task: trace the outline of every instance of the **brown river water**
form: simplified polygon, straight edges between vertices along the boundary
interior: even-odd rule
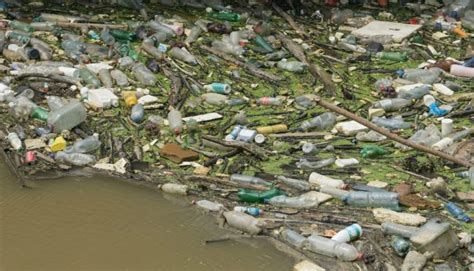
[[[246,239],[208,244],[204,244],[204,240],[220,238],[230,233],[218,227],[214,217],[188,205],[186,198],[174,198],[143,187],[136,186],[106,177],[76,178],[67,178],[56,180],[42,180],[31,183],[32,189],[20,188],[4,163],[0,159],[0,270],[62,270],[195,270],[199,271],[230,270],[291,270],[294,263],[293,259],[278,251],[268,241]]]

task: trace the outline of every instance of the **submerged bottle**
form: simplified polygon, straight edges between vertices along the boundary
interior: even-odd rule
[[[255,218],[247,214],[241,212],[231,211],[227,211],[229,212],[224,212],[223,214],[228,225],[232,227],[248,233],[251,234],[258,234],[262,231],[261,224],[258,219]]]
[[[86,120],[87,114],[86,110],[80,102],[76,101],[72,101],[59,109],[54,111],[50,112],[48,118],[48,124],[53,132],[57,133],[65,130],[69,130],[75,127],[80,124]]]
[[[220,211],[224,209],[224,207],[222,204],[206,200],[200,200],[195,203],[196,205],[197,206],[201,208],[209,211],[216,212]]]
[[[280,196],[275,196],[265,201],[268,203],[276,207],[286,208],[303,209],[307,209],[314,208],[318,206],[318,201],[316,200],[311,200],[307,198],[295,197],[289,197],[282,195]]]
[[[84,166],[93,164],[96,161],[94,156],[92,155],[81,153],[68,153],[61,151],[60,151],[56,153],[55,158],[55,159],[64,163],[65,163],[77,166]]]
[[[331,257],[336,257],[340,260],[345,261],[353,261],[362,258],[362,254],[358,252],[356,248],[350,244],[344,243],[340,243],[336,241],[326,238],[312,234],[307,240],[307,248],[311,251],[323,255]]]
[[[65,152],[68,153],[90,153],[96,150],[100,147],[101,143],[101,142],[98,137],[99,136],[98,134],[94,134],[94,135],[87,137],[82,140],[76,142],[71,146],[67,148],[66,148]]]
[[[333,127],[335,125],[336,121],[336,116],[334,113],[330,112],[326,112],[310,120],[303,121],[300,127],[301,130],[306,131],[311,130],[309,129],[324,130],[329,129]]]
[[[371,192],[357,191],[353,191],[343,198],[343,202],[349,205],[363,207],[379,207],[386,208],[394,210],[399,210],[399,197],[398,193],[388,192]]]
[[[183,126],[181,113],[177,110],[173,108],[169,111],[167,118],[169,123],[170,130],[176,135],[179,135],[182,131]]]
[[[270,182],[268,182],[260,178],[253,176],[244,175],[238,174],[233,174],[230,176],[230,180],[238,183],[249,184],[260,185],[264,185],[269,186],[273,184]]]

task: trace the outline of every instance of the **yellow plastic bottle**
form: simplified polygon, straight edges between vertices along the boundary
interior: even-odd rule
[[[136,92],[134,91],[123,91],[122,94],[123,97],[126,105],[128,107],[132,107],[138,103],[138,101],[136,96]]]
[[[52,152],[56,152],[64,150],[66,148],[67,144],[66,140],[61,136],[58,136],[53,142],[50,147],[50,148]]]

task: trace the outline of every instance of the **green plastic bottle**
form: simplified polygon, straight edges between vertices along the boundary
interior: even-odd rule
[[[33,32],[35,29],[30,24],[24,23],[20,21],[15,20],[10,22],[10,26],[11,28],[26,32]]]
[[[109,32],[115,39],[120,40],[125,40],[132,41],[136,40],[136,36],[134,33],[127,31],[119,29],[110,29]]]
[[[386,150],[380,147],[374,145],[364,146],[363,148],[360,152],[363,158],[372,158],[384,155],[388,153]]]
[[[406,52],[378,52],[376,55],[377,58],[384,60],[396,61],[400,62],[404,62],[408,60],[408,56],[407,56]]]
[[[139,56],[139,54],[135,49],[131,48],[128,50],[128,54],[126,54],[134,60],[137,61]]]
[[[28,44],[30,40],[30,38],[28,35],[21,33],[13,31],[9,32],[8,32],[7,36],[9,40],[16,41],[22,44]]]
[[[261,47],[269,53],[273,52],[274,51],[272,47],[264,38],[259,35],[257,35],[254,40],[254,41],[257,45]]]
[[[275,188],[265,191],[252,190],[246,189],[240,189],[238,193],[237,194],[240,200],[245,202],[252,203],[257,203],[255,202],[263,203],[264,201],[276,196],[282,195],[286,194],[280,190],[276,188]]]
[[[240,21],[240,14],[228,12],[221,12],[217,13],[211,13],[210,16],[211,17],[216,19],[225,21],[236,22]]]
[[[36,107],[32,112],[30,116],[35,119],[37,119],[43,121],[47,121],[48,117],[48,111],[40,107]]]
[[[86,83],[86,85],[94,86],[92,87],[99,88],[101,85],[101,83],[99,79],[90,71],[86,68],[82,68],[79,70],[79,74],[80,78]]]

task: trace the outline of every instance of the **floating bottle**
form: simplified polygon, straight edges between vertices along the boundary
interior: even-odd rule
[[[378,52],[377,54],[376,52],[376,57],[383,60],[387,60],[400,62],[404,62],[408,60],[408,56],[407,56],[406,52]]]
[[[233,174],[230,176],[230,180],[238,183],[249,184],[258,185],[262,185],[269,186],[273,184],[270,182],[268,182],[260,178],[253,176],[244,175],[238,174]]]
[[[276,196],[283,195],[285,194],[277,188],[274,188],[266,191],[261,191],[244,189],[240,189],[238,193],[237,194],[240,200],[245,202],[252,203],[257,203],[255,202],[263,203],[264,201]]]
[[[111,34],[110,33],[108,28],[106,27],[105,29],[104,27],[100,34],[100,38],[104,43],[106,45],[110,46],[114,44],[115,43],[115,39],[113,35]]]
[[[307,241],[307,239],[295,231],[294,231],[290,229],[283,229],[280,234],[282,239],[288,243],[296,247],[296,248],[301,249],[306,245]]]
[[[15,151],[21,151],[23,150],[23,146],[22,142],[17,133],[13,132],[12,132],[7,135],[7,138],[10,144]]]
[[[398,236],[393,236],[391,241],[390,244],[391,246],[400,257],[405,257],[408,252],[409,252],[410,248],[410,242],[409,242],[403,238]]]
[[[209,16],[215,19],[221,20],[225,21],[236,22],[240,21],[240,15],[236,13],[226,12],[215,12],[210,14],[209,15]]]
[[[139,123],[143,121],[144,115],[144,107],[142,104],[138,103],[139,104],[136,104],[132,107],[131,112],[130,119],[135,123]]]
[[[157,80],[155,76],[145,65],[141,63],[138,63],[133,66],[132,70],[133,74],[138,81],[142,84],[148,86],[153,86],[156,84]]]
[[[253,216],[255,217],[263,214],[264,213],[262,209],[255,207],[236,206],[235,206],[234,209],[234,211],[242,212]]]
[[[423,84],[423,85],[412,88],[407,90],[403,90],[399,91],[397,97],[400,98],[409,100],[414,99],[419,99],[430,92],[431,86],[429,85]]]
[[[338,242],[345,243],[356,240],[357,239],[361,236],[363,232],[361,226],[357,224],[353,224],[353,225],[347,227],[339,232],[331,238],[333,240]]]
[[[85,138],[81,140],[76,142],[70,147],[66,148],[65,152],[68,153],[89,153],[93,152],[99,148],[101,144],[101,142],[98,137],[98,133],[93,135]]]
[[[441,73],[441,69],[437,68],[433,68],[431,69],[409,69],[401,70],[397,71],[397,74],[402,78],[416,83],[431,84],[435,83],[438,80]]]
[[[386,208],[394,210],[399,210],[399,196],[397,193],[389,192],[371,192],[357,191],[353,191],[343,198],[343,202],[349,205],[363,207],[379,207]]]
[[[292,72],[299,73],[305,71],[305,70],[307,66],[305,63],[297,61],[287,61],[286,59],[282,59],[277,63],[277,67],[280,69],[281,69]]]
[[[344,243],[340,243],[330,239],[319,236],[313,234],[306,240],[308,241],[306,247],[311,251],[323,255],[331,257],[336,257],[340,260],[345,261],[353,261],[362,258],[362,254],[358,252],[356,248],[350,244]]]
[[[125,87],[129,85],[129,81],[127,75],[120,70],[116,69],[115,69],[110,72],[110,75],[113,80],[114,80],[117,85],[121,87]],[[146,79],[141,79],[144,80]]]
[[[73,101],[56,110],[49,113],[48,120],[48,124],[53,132],[60,132],[64,130],[69,130],[75,127],[85,121],[87,116],[87,113],[84,107],[79,101]]]
[[[177,110],[173,108],[169,111],[167,118],[169,123],[170,130],[176,135],[179,135],[182,131],[183,126],[181,113]]]
[[[57,160],[71,165],[80,166],[92,165],[96,160],[94,156],[92,155],[80,153],[68,153],[61,151],[60,151],[56,153],[55,158]]]
[[[449,213],[454,217],[459,220],[467,223],[471,222],[471,219],[468,214],[467,214],[459,207],[454,203],[452,202],[448,202],[446,205],[446,207]]]
[[[281,105],[282,102],[281,101],[279,98],[271,97],[260,97],[262,98],[258,98],[256,102],[257,102],[258,105]]]
[[[161,190],[166,193],[173,194],[182,195],[186,195],[188,190],[188,189],[187,185],[185,185],[174,183],[166,183],[160,186]]]
[[[372,106],[375,108],[381,108],[385,110],[387,112],[397,111],[410,105],[411,101],[406,99],[398,98],[393,98],[391,99],[384,99],[377,102]]]
[[[258,219],[255,218],[245,213],[234,211],[223,212],[225,219],[229,226],[250,234],[258,234],[262,231],[261,224]]]
[[[25,32],[31,32],[35,31],[34,27],[33,27],[29,24],[25,23],[15,20],[14,20],[10,22],[10,26],[12,29],[16,29]]]
[[[332,128],[335,125],[336,121],[336,116],[334,113],[330,112],[326,112],[310,120],[303,121],[300,127],[301,130],[306,131],[313,129],[320,130],[324,130]]]
[[[306,198],[296,197],[289,197],[282,195],[280,196],[276,196],[266,200],[266,202],[273,206],[283,208],[305,209],[309,209],[314,208],[318,206],[318,201],[316,200],[311,200]]]
[[[224,209],[224,207],[222,204],[206,200],[200,200],[195,203],[196,205],[197,206],[201,208],[212,212],[216,212],[220,211]]]
[[[196,65],[198,64],[196,58],[191,54],[187,51],[178,47],[173,47],[169,52],[170,56],[177,59],[192,65]]]
[[[91,71],[86,68],[82,68],[80,69],[79,70],[79,75],[82,80],[89,86],[91,86],[95,88],[99,88],[101,86],[101,82],[100,81]]]
[[[383,127],[392,130],[402,129],[406,129],[411,127],[411,123],[406,122],[404,121],[402,116],[397,116],[392,118],[378,117],[374,117],[372,120],[373,123],[381,127]]]
[[[100,69],[98,75],[100,80],[105,88],[111,88],[113,87],[113,83],[111,75],[109,70],[107,69]]]
[[[316,172],[313,172],[309,177],[309,183],[314,184],[321,187],[326,186],[343,189],[347,186],[346,185],[342,180],[336,179],[331,178],[320,174]]]
[[[277,179],[287,185],[298,190],[303,191],[309,191],[310,189],[310,185],[307,181],[299,180],[291,178],[288,178],[284,176],[278,176]]]
[[[211,83],[213,84],[205,85],[204,87],[207,91],[211,91],[220,94],[230,94],[231,90],[231,86],[229,84],[221,83]]]
[[[383,222],[381,226],[381,229],[383,233],[387,234],[400,236],[405,238],[409,238],[415,235],[416,233],[419,229],[416,227],[411,226],[407,226],[391,222]]]

